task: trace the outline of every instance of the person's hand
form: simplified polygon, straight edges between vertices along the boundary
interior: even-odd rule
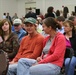
[[[37,61],[34,65],[33,63],[32,66],[38,65]]]
[[[13,64],[18,62],[11,61],[10,63],[9,61],[9,64]]]
[[[41,61],[42,59],[43,58],[39,57],[37,58],[37,62]]]

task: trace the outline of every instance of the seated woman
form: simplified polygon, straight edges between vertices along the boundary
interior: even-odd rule
[[[76,42],[76,37],[74,25],[72,22],[73,21],[68,20],[63,23],[64,27],[65,34],[64,32],[64,34],[66,38],[67,42],[67,46],[73,48],[74,52],[74,56],[72,57],[71,62],[70,61],[70,58],[66,58],[65,61],[65,71],[66,75],[74,75],[74,69],[76,65],[76,56],[75,58],[76,54],[76,44],[75,40]],[[69,66],[69,61],[70,63],[70,64]],[[68,69],[68,67],[69,67],[69,68]]]
[[[0,44],[0,50],[4,50],[7,54],[10,61],[14,58],[19,48],[19,44],[17,35],[11,32],[11,24],[7,19],[3,19],[0,23],[0,35],[1,33],[0,41],[1,39]]]
[[[48,36],[44,39],[43,45],[44,43],[43,48],[44,54],[40,57],[38,58],[37,59],[37,60],[25,58],[21,58],[18,62],[17,71],[17,75],[59,75],[61,68],[63,64],[65,51],[66,47],[66,43],[64,35],[59,32],[56,31],[56,28],[59,28],[59,26],[55,19],[51,17],[49,17],[43,20],[43,29],[45,32],[46,33],[50,35]],[[50,50],[48,51],[50,52],[44,51],[46,49],[46,50]]]

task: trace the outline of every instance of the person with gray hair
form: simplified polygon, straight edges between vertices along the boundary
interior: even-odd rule
[[[15,30],[14,33],[16,33],[18,36],[19,42],[21,42],[22,38],[27,35],[27,32],[21,28],[23,27],[21,26],[22,22],[20,19],[16,19],[13,21],[14,29]]]

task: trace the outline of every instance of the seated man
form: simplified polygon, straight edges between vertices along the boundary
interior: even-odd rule
[[[66,49],[66,43],[64,35],[59,32],[56,31],[57,27],[58,29],[60,25],[58,25],[58,24],[54,18],[50,17],[47,18],[43,20],[43,26],[42,24],[43,28],[43,29],[45,32],[46,33],[50,35],[48,36],[44,39],[43,45],[44,43],[43,48],[43,53],[40,58],[39,56],[37,59],[37,61],[33,59],[25,58],[21,58],[18,62],[17,71],[17,75],[60,75],[60,71],[63,64],[65,51]]]
[[[60,29],[57,29],[57,31],[63,34],[64,32],[64,28],[63,23],[65,20],[66,19],[62,16],[58,16],[60,17],[57,17],[57,21],[60,25]]]
[[[20,58],[26,58],[35,59],[40,56],[43,49],[42,50],[43,46],[43,41],[44,39],[42,35],[38,33],[36,29],[36,25],[34,24],[36,24],[36,20],[33,18],[28,18],[27,20],[26,18],[25,25],[26,30],[28,33],[28,35],[23,38],[21,42],[19,50],[17,54],[13,60],[13,61],[8,63],[10,64],[9,67],[7,75],[12,75],[16,74],[17,63]]]
[[[18,36],[19,41],[20,43],[22,39],[26,34],[27,36],[27,33],[24,29],[23,31],[21,24],[22,26],[22,21],[20,19],[16,19],[13,21],[14,29],[15,29],[14,34],[15,32]]]

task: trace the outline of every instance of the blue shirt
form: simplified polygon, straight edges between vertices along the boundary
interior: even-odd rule
[[[57,32],[59,32],[63,34],[64,32],[64,27],[60,28],[62,29],[57,29]]]
[[[11,29],[12,29],[12,32],[16,31],[15,30],[13,25]]]
[[[15,30],[14,33],[16,33],[18,35],[19,43],[26,34],[27,36],[27,32],[21,28],[20,31],[16,32]]]

